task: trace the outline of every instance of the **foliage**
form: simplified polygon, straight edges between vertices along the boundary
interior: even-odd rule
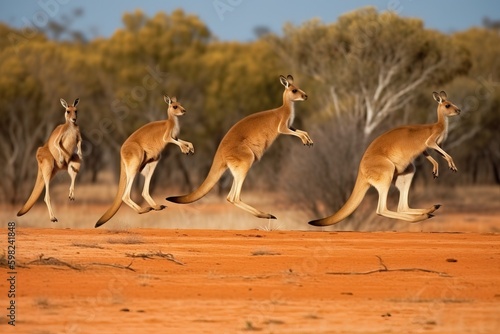
[[[35,180],[35,150],[45,142],[53,128],[64,120],[59,98],[71,101],[80,96],[79,122],[84,138],[84,166],[79,181],[97,182],[101,171],[110,170],[118,175],[119,147],[133,131],[145,123],[166,117],[162,95],[177,96],[188,112],[181,120],[181,137],[194,143],[197,153],[192,157],[181,157],[176,147],[167,149],[153,180],[154,185],[191,188],[204,178],[220,139],[236,121],[249,114],[280,106],[282,89],[278,79],[279,74],[293,74],[300,87],[311,97],[297,107],[296,126],[308,130],[315,141],[315,148],[306,151],[294,138],[278,140],[249,178],[249,184],[261,187],[278,187],[299,198],[319,213],[321,206],[331,208],[339,205],[350,193],[361,153],[371,139],[389,127],[410,122],[429,122],[435,119],[435,105],[430,94],[433,90],[446,89],[457,104],[463,103],[464,116],[454,124],[449,142],[459,168],[464,167],[470,177],[462,176],[464,182],[499,182],[498,109],[500,102],[498,82],[499,33],[495,29],[478,28],[447,35],[425,28],[420,20],[366,8],[341,16],[337,22],[327,24],[315,19],[297,26],[286,25],[282,35],[261,34],[254,42],[220,42],[199,18],[179,10],[168,13],[160,12],[150,17],[140,11],[124,14],[122,27],[110,37],[90,40],[59,23],[48,24],[48,31],[16,29],[0,23],[0,120],[2,124],[0,166],[3,179],[0,187],[2,200],[16,203],[25,200]]]
[[[324,214],[325,206],[332,213],[345,202],[353,187],[362,153],[370,141],[388,128],[410,122],[435,122],[435,105],[425,103],[429,108],[423,109],[419,106],[424,100],[432,101],[431,92],[439,89],[445,83],[469,70],[470,63],[466,49],[448,36],[424,28],[422,21],[410,18],[403,18],[391,12],[379,12],[372,8],[365,8],[339,17],[339,21],[327,25],[316,19],[297,26],[287,25],[284,30],[284,37],[270,37],[270,43],[286,57],[290,64],[315,81],[315,104],[313,108],[320,111],[310,121],[321,121],[322,125],[314,136],[322,140],[322,144],[307,161],[294,161],[295,169],[290,171],[288,179],[307,174],[314,165],[314,174],[319,180],[309,180],[293,186],[301,198],[316,214]],[[431,115],[419,121],[414,114]],[[291,156],[296,157],[298,148],[294,148]]]

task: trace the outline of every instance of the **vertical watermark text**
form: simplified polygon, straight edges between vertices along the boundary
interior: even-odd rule
[[[16,321],[16,278],[17,274],[16,269],[16,226],[15,222],[9,222],[8,225],[7,242],[8,246],[7,255],[7,263],[8,267],[7,276],[8,276],[7,280],[10,284],[7,284],[8,290],[7,295],[9,303],[8,302],[7,312],[8,324],[15,327]]]

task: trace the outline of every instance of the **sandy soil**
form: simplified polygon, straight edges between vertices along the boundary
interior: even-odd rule
[[[73,229],[27,228],[16,226],[16,328],[8,326],[5,314],[1,316],[0,333],[27,333],[264,333],[498,333],[500,326],[500,235],[493,233],[310,232],[304,231],[133,229]],[[3,268],[0,283],[1,308],[7,314],[9,282],[5,278],[8,268]],[[7,250],[7,229],[2,224],[0,246]]]

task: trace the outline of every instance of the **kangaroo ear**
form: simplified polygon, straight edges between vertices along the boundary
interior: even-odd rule
[[[171,101],[170,97],[169,97],[165,95],[164,98],[165,104],[166,102],[169,106],[170,105],[172,101]]]
[[[447,99],[447,95],[445,91],[442,91],[439,93],[443,100],[446,100]]]
[[[288,88],[290,84],[289,83],[286,78],[282,75],[280,75],[280,80],[281,84],[287,88]]]
[[[441,103],[443,99],[442,98],[440,94],[434,91],[433,94],[433,98],[439,103]]]
[[[175,96],[171,98],[172,103],[173,102],[177,102],[177,98]]]
[[[289,74],[287,77],[287,82],[288,80],[289,84],[293,84],[294,79],[292,75]]]
[[[67,102],[63,99],[61,98],[60,100],[61,104],[64,108],[68,108],[68,106]]]
[[[74,108],[75,107],[77,106],[79,102],[79,98],[76,98],[73,104]]]

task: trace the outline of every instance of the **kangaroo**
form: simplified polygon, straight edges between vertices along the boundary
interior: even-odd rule
[[[61,98],[60,101],[65,110],[65,118],[66,122],[57,126],[51,134],[48,140],[43,146],[38,148],[36,154],[38,169],[36,181],[30,197],[17,214],[17,216],[21,216],[28,212],[32,207],[41,194],[45,186],[45,199],[51,221],[56,222],[58,221],[52,209],[49,188],[49,183],[56,173],[66,168],[71,178],[71,182],[69,190],[69,198],[72,202],[75,199],[74,190],[76,176],[79,171],[83,159],[81,148],[82,138],[80,132],[79,127],[76,123],[77,119],[77,106],[79,102],[79,97],[75,100],[72,106],[69,106],[65,100]],[[74,151],[76,147],[77,151],[75,155]]]
[[[182,107],[175,97],[164,96],[164,101],[168,104],[167,113],[168,115],[167,120],[151,122],[141,127],[128,137],[123,144],[120,151],[121,159],[120,179],[116,196],[112,205],[103,215],[95,225],[96,228],[102,225],[114,216],[120,207],[123,201],[138,213],[141,214],[154,210],[158,211],[163,210],[166,206],[157,204],[150,195],[149,190],[151,178],[157,165],[163,151],[167,144],[172,143],[178,146],[183,154],[194,154],[194,148],[192,143],[178,139],[179,129],[178,117],[186,113],[186,109]],[[131,199],[130,194],[134,179],[138,172],[141,172],[145,177],[144,187],[142,192],[142,196],[150,206],[142,208]]]
[[[243,202],[240,197],[242,185],[253,163],[261,159],[264,153],[272,144],[279,134],[292,135],[300,138],[304,145],[312,146],[313,142],[307,132],[295,129],[291,125],[294,118],[294,102],[307,100],[308,95],[293,84],[293,78],[290,74],[286,78],[281,75],[280,82],[285,88],[283,95],[283,105],[277,108],[252,114],[242,119],[233,126],[222,139],[215,154],[212,165],[207,177],[199,187],[191,193],[183,196],[167,197],[168,201],[185,204],[198,200],[208,193],[228,168],[233,176],[233,183],[227,199],[229,202],[259,218],[277,219],[272,215],[261,211]]]
[[[426,150],[430,148],[441,154],[448,163],[449,168],[456,173],[457,169],[451,156],[438,145],[446,139],[448,128],[448,117],[460,115],[460,109],[448,100],[445,91],[439,93],[433,91],[433,96],[438,104],[437,111],[437,122],[433,124],[409,125],[395,128],[383,134],[374,140],[367,148],[360,162],[358,174],[353,191],[348,200],[340,210],[331,216],[308,223],[315,226],[325,226],[338,223],[350,215],[359,205],[370,186],[374,186],[378,192],[379,196],[377,214],[390,218],[399,219],[414,222],[421,221],[433,217],[433,212],[442,205],[437,204],[427,209],[413,209],[409,207],[408,202],[409,189],[415,172],[414,160],[418,155],[423,153],[432,164],[434,178],[438,177],[438,164],[429,154]],[[386,205],[389,188],[393,179],[400,194],[397,212],[388,210]]]

